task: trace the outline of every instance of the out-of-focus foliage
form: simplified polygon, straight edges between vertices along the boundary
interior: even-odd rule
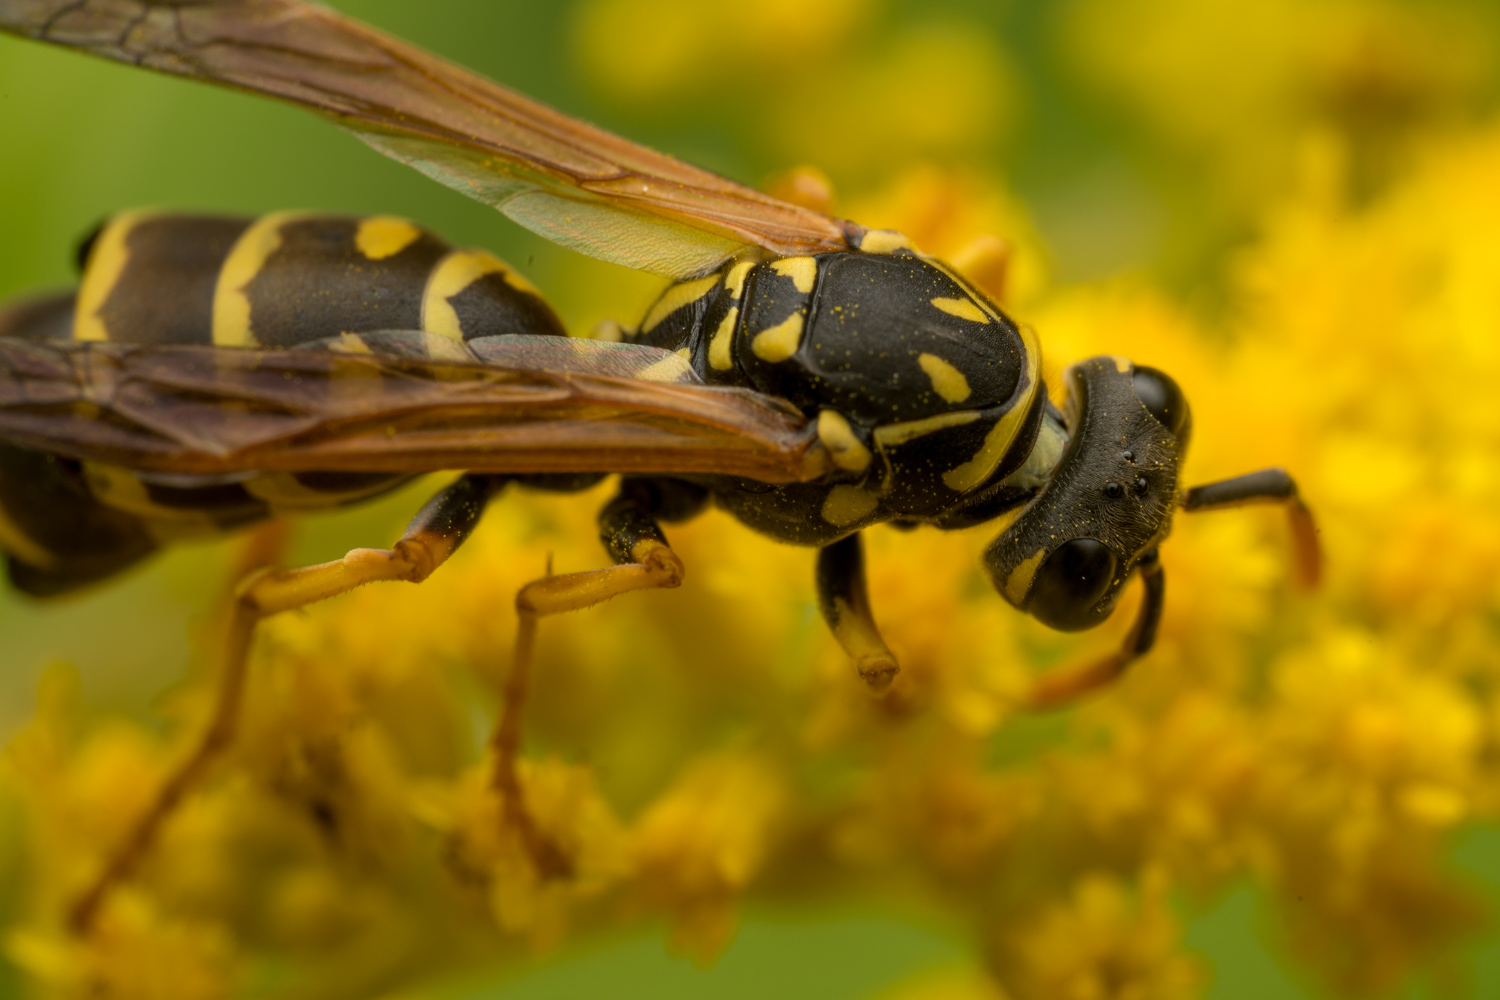
[[[84,941],[68,937],[59,917],[201,726],[212,695],[213,621],[198,628],[202,668],[160,705],[164,727],[92,712],[68,667],[47,672],[34,718],[11,740],[3,772],[14,825],[0,843],[19,888],[4,953],[49,996],[375,996],[651,921],[664,921],[673,947],[708,962],[729,943],[745,905],[881,901],[938,916],[973,946],[974,968],[899,986],[901,1000],[1175,1000],[1209,995],[1214,973],[1182,944],[1185,914],[1247,882],[1264,894],[1289,960],[1330,997],[1380,995],[1419,979],[1455,980],[1461,944],[1491,929],[1476,892],[1446,873],[1453,836],[1497,821],[1500,634],[1500,409],[1483,381],[1500,367],[1500,134],[1488,103],[1495,32],[1479,6],[1361,2],[1193,4],[1167,0],[1086,0],[1043,26],[1051,72],[1100,97],[1178,229],[1161,254],[1111,278],[1059,285],[1048,232],[1007,182],[1002,139],[1045,130],[1003,31],[977,13],[909,11],[856,2],[746,7],[592,0],[569,15],[579,72],[631,116],[719,116],[755,164],[816,163],[835,179],[840,214],[910,232],[924,249],[996,276],[993,235],[1010,247],[1002,299],[1043,337],[1050,386],[1070,360],[1110,352],[1170,371],[1190,396],[1195,419],[1188,483],[1278,464],[1292,470],[1320,520],[1329,571],[1316,594],[1291,587],[1285,523],[1273,509],[1182,516],[1163,551],[1169,598],[1158,646],[1116,689],[1049,723],[1017,713],[1016,701],[1035,674],[1115,647],[1131,623],[1133,599],[1097,634],[1064,637],[1014,613],[989,589],[977,557],[997,529],[869,533],[871,603],[904,670],[887,698],[868,696],[814,612],[810,552],[772,545],[716,512],[668,531],[689,572],[686,584],[544,623],[523,778],[539,823],[576,861],[572,879],[541,880],[499,816],[483,747],[515,630],[510,597],[532,577],[601,565],[592,516],[608,496],[505,495],[456,557],[422,587],[373,586],[263,627],[240,737]],[[581,330],[606,313],[589,265],[558,263],[546,283]],[[1195,267],[1206,283],[1185,289],[1172,254],[1218,247]]]

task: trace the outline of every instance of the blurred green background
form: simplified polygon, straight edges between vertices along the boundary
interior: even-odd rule
[[[677,3],[511,3],[498,0],[344,0],[335,6],[578,116],[752,184],[804,161],[820,166],[853,198],[912,162],[933,161],[999,178],[1024,208],[1056,286],[1139,274],[1212,311],[1235,247],[1255,229],[1259,208],[1289,181],[1298,136],[1309,127],[1343,128],[1365,146],[1363,184],[1375,191],[1412,130],[1457,127],[1488,114],[1494,103],[1493,24],[1485,4],[1385,5],[1395,38],[1375,36],[1372,72],[1322,80],[1297,62],[1301,50],[1261,30],[1341,5],[1242,4],[1198,23],[1189,5],[1116,3],[848,2],[784,7],[788,33],[759,41],[734,36],[732,22]],[[658,286],[656,280],[567,254],[304,113],[251,98],[165,79],[33,44],[0,39],[0,297],[70,284],[74,243],[102,217],[126,207],[155,206],[252,214],[289,207],[400,214],[419,220],[456,242],[493,248],[538,283],[576,333],[609,314],[631,322]],[[968,948],[939,925],[898,913],[751,913],[735,943],[711,970],[669,956],[651,931],[546,958],[498,983],[457,983],[453,995],[542,998],[587,996],[847,998],[871,996],[933,966],[963,967]],[[42,608],[0,591],[0,735],[28,716],[39,672],[58,659],[78,666],[90,710],[150,716],[151,700],[192,667],[195,630],[218,598],[232,549],[220,542],[174,551],[112,587]],[[1206,910],[1186,910],[1187,940],[1213,968],[1213,1000],[1317,996],[1266,944],[1257,899],[1246,887]],[[1132,89],[1133,73],[1150,77],[1152,54],[1175,40],[1226,66],[1203,120],[1166,116]],[[321,518],[299,534],[297,559],[322,560],[393,534],[418,500],[410,490],[367,509]],[[1471,830],[1453,859],[1477,884],[1500,885],[1500,837]],[[1476,949],[1468,972],[1475,996],[1500,995],[1500,945]],[[860,117],[872,90],[896,111]],[[1237,114],[1254,125],[1252,146],[1236,145]],[[1442,73],[1427,72],[1423,46],[1441,53]],[[1421,31],[1401,32],[1402,17],[1421,8]],[[1132,7],[1164,20],[1132,20]],[[1179,86],[1165,73],[1150,86]]]

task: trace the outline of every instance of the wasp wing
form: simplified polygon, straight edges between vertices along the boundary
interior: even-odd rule
[[[402,343],[413,353],[428,333],[362,334],[354,353],[301,349],[262,351],[193,345],[131,345],[106,342],[40,342],[0,337],[0,438],[27,448],[152,472],[212,475],[248,471],[374,471],[607,472],[735,475],[767,482],[807,481],[831,469],[811,423],[784,401],[745,390],[701,385],[675,354],[650,348],[555,338],[515,338],[515,344],[480,345],[467,359],[402,356]]]
[[[676,278],[702,273],[750,245],[784,256],[849,249],[862,228],[773,198],[554,111],[533,100],[333,11],[296,0],[0,0],[0,29],[176,75],[218,83],[300,104],[328,116],[379,150],[498,210],[549,240],[599,258]]]

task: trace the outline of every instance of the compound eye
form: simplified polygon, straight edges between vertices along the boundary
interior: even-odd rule
[[[1133,376],[1133,386],[1136,396],[1152,415],[1177,438],[1179,443],[1185,445],[1191,429],[1191,415],[1185,396],[1175,381],[1160,370],[1147,366],[1135,366]]]
[[[1107,617],[1108,610],[1101,614],[1095,610],[1113,582],[1117,566],[1116,556],[1102,543],[1092,538],[1075,538],[1061,545],[1050,554],[1038,571],[1027,610],[1042,623],[1061,631],[1076,631],[1091,627]]]

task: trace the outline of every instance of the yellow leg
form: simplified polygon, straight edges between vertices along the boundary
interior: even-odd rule
[[[838,642],[855,662],[857,671],[873,693],[881,693],[888,689],[899,670],[898,662],[884,641],[874,621],[869,601],[861,536],[855,533],[819,550],[816,571],[816,584],[821,612]]]
[[[355,549],[338,561],[292,570],[264,568],[248,574],[235,589],[217,699],[207,728],[188,757],[171,772],[149,808],[113,852],[102,871],[69,911],[69,924],[75,932],[86,933],[111,889],[131,875],[184,795],[199,782],[212,761],[231,742],[238,719],[252,638],[257,624],[266,617],[324,600],[368,583],[387,580],[422,581],[450,556],[471,530],[498,481],[483,477],[464,477],[444,490],[424,507],[392,550]]]
[[[496,763],[492,784],[501,801],[503,821],[518,833],[539,874],[546,878],[565,878],[572,874],[572,860],[540,831],[527,808],[518,770],[523,714],[531,676],[538,618],[583,609],[631,591],[680,586],[685,567],[651,523],[648,532],[637,530],[623,552],[633,561],[604,569],[547,577],[531,582],[520,590],[515,601],[519,619],[514,659],[504,686],[501,716],[491,741]],[[610,546],[612,552],[622,548],[618,535]]]

